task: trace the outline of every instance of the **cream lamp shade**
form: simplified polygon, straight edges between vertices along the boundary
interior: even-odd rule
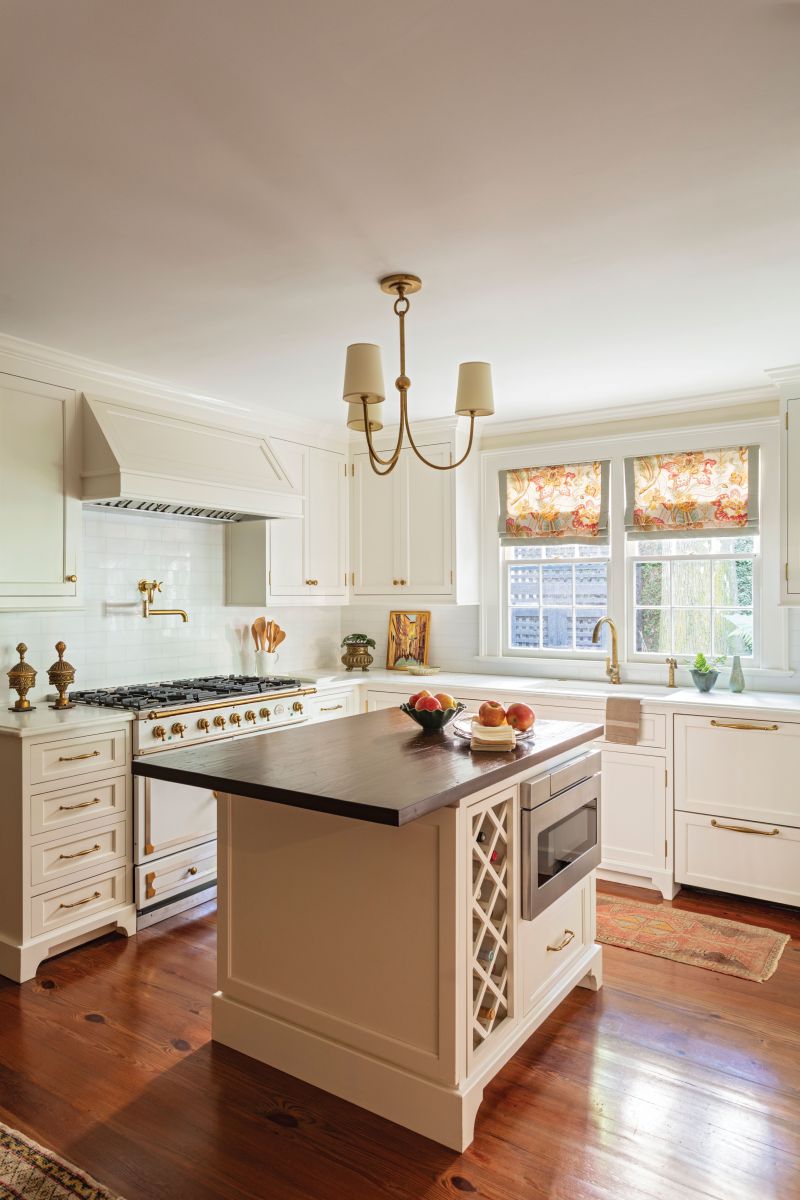
[[[385,394],[380,349],[377,345],[360,343],[348,346],[347,351],[343,395],[343,399],[347,402],[359,401],[363,398],[370,404],[377,404],[384,400]]]
[[[489,416],[494,414],[493,388],[490,363],[481,362],[466,362],[459,365],[458,385],[455,411],[457,415]]]
[[[348,401],[348,410],[347,427],[353,431],[366,432],[362,403],[359,397],[359,401]],[[369,422],[370,432],[374,433],[384,428],[382,419],[383,407],[382,401],[371,405],[369,409]]]

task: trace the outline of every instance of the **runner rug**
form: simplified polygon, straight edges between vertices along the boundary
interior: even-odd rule
[[[122,1200],[87,1175],[53,1153],[43,1148],[20,1133],[0,1124],[0,1200]]]
[[[597,941],[758,982],[765,982],[774,973],[789,936],[770,929],[712,916],[679,910],[665,905],[644,903],[597,893]]]

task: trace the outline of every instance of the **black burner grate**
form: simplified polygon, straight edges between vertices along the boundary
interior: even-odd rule
[[[138,711],[152,708],[198,704],[237,698],[241,696],[266,694],[272,691],[297,689],[301,686],[299,681],[289,677],[228,675],[175,680],[113,688],[90,689],[71,692],[70,699],[75,703]]]

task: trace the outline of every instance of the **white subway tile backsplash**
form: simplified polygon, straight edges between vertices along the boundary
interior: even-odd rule
[[[17,660],[15,645],[22,640],[30,647],[26,657],[39,672],[32,700],[48,694],[47,669],[57,657],[54,644],[63,639],[68,645],[66,657],[77,669],[75,688],[123,684],[191,675],[253,672],[249,627],[258,612],[224,606],[224,530],[222,526],[87,510],[84,514],[81,579],[84,608],[76,611],[31,612],[23,611],[0,612],[0,663],[5,673]],[[335,667],[339,659],[340,609],[334,608],[271,608],[267,614],[287,631],[277,669],[290,674]],[[173,617],[142,618],[136,583],[143,577],[164,580],[155,607],[180,607],[189,611],[188,625]]]

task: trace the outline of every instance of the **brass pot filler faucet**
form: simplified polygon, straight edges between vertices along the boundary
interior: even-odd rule
[[[156,591],[161,592],[161,581],[141,579],[138,584],[138,590],[143,595],[142,608],[142,614],[145,619],[154,616],[179,615],[184,623],[188,623],[189,618],[187,612],[181,609],[173,608],[156,609],[151,607]]]

